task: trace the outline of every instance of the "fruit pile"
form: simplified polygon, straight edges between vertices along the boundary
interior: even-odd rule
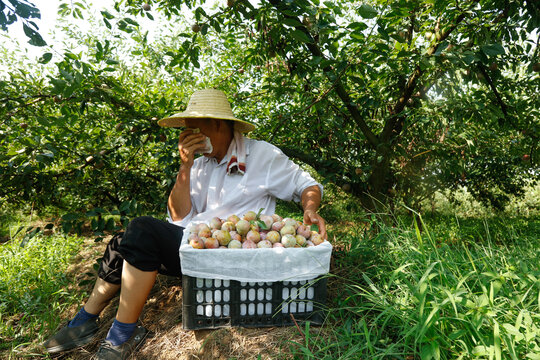
[[[218,248],[241,249],[248,249],[282,247],[309,247],[321,244],[324,240],[320,234],[309,226],[291,218],[283,218],[276,214],[272,215],[259,215],[252,211],[248,211],[241,220],[237,215],[232,215],[225,219],[215,217],[210,220],[208,224],[204,223],[194,225],[189,228],[189,244],[196,249],[214,249]]]

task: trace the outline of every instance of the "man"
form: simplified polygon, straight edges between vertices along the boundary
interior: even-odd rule
[[[208,89],[195,92],[190,99],[186,111],[161,120],[159,124],[163,126],[188,128],[180,134],[178,146],[181,160],[181,165],[168,200],[168,222],[148,217],[137,218],[130,222],[123,237],[115,236],[108,245],[99,269],[99,277],[87,302],[70,322],[44,344],[50,353],[60,352],[84,345],[92,341],[98,329],[97,317],[120,288],[120,299],[117,314],[105,340],[101,345],[96,355],[97,359],[126,359],[145,338],[148,330],[136,324],[158,273],[181,276],[179,249],[184,228],[192,221],[206,221],[216,216],[222,218],[235,214],[242,216],[248,211],[263,208],[265,214],[272,214],[275,210],[276,198],[301,201],[304,211],[304,223],[309,224],[318,224],[322,236],[326,238],[325,222],[317,213],[322,195],[322,187],[290,160],[276,147],[266,142],[245,138],[242,134],[255,129],[251,123],[235,118],[225,94],[219,90]],[[196,153],[205,153],[202,157],[195,159]]]

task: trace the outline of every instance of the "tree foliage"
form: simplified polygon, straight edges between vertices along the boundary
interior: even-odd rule
[[[1,198],[8,201],[48,204],[96,217],[96,225],[106,212],[124,215],[139,211],[164,211],[166,195],[177,171],[176,130],[160,129],[154,120],[182,109],[195,88],[212,87],[223,89],[231,98],[236,115],[259,124],[252,136],[273,142],[295,159],[311,166],[325,182],[337,183],[372,210],[400,199],[412,207],[438,190],[466,186],[476,198],[501,209],[510,194],[520,194],[525,183],[538,180],[539,90],[538,30],[540,10],[535,1],[513,2],[498,0],[452,2],[442,1],[405,1],[337,2],[264,0],[254,5],[247,1],[229,0],[210,8],[201,1],[161,0],[142,5],[138,1],[124,0],[94,17],[83,2],[61,4],[58,11],[64,19],[81,19],[92,24],[92,32],[85,32],[67,24],[62,28],[71,43],[61,54],[48,48],[37,64],[16,65],[4,62],[11,69],[0,81],[0,113],[4,120],[0,135]],[[155,22],[162,32],[149,35],[149,23]],[[195,23],[188,23],[185,13],[191,14]]]
[[[22,20],[23,31],[29,40],[29,44],[36,46],[45,46],[46,43],[38,32],[39,28],[32,19],[40,19],[41,15],[38,8],[28,1],[24,0],[10,0],[4,1],[0,0],[0,28],[5,31],[8,29],[8,25],[12,24],[19,20]]]

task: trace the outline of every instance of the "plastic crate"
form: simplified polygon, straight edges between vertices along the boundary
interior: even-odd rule
[[[295,324],[290,314],[292,314],[297,322],[309,320],[312,324],[321,325],[324,319],[322,310],[326,300],[326,276],[310,280],[298,281],[252,282],[247,283],[231,280],[226,280],[195,278],[184,274],[183,279],[183,328],[191,330],[237,326],[246,327],[262,327],[287,326]]]

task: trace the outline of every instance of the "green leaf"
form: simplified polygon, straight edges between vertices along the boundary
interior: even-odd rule
[[[36,46],[44,46],[48,44],[46,43],[38,32],[31,28],[27,25],[23,23],[23,29],[26,35],[26,36],[30,38],[29,43],[30,44]]]
[[[302,25],[298,20],[291,18],[284,18],[282,22],[286,25],[293,27],[295,27],[302,26]]]
[[[291,33],[292,36],[298,41],[306,43],[311,43],[312,41],[303,31],[299,30],[293,30]]]
[[[311,232],[312,231],[316,231],[317,233],[319,232],[319,228],[318,225],[314,224],[313,223],[310,227]]]
[[[66,213],[68,214],[64,214],[61,218],[65,221],[71,221],[75,220],[79,218],[79,215],[75,213]]]
[[[21,2],[17,2],[15,6],[15,13],[21,17],[26,19],[31,18],[40,18],[40,12],[38,8],[28,5],[30,4],[25,4]]]
[[[353,22],[347,26],[349,28],[355,30],[355,31],[360,32],[368,28],[368,27],[365,23],[361,22]],[[352,37],[352,34],[351,35]]]
[[[472,349],[472,355],[475,356],[479,357],[480,356],[486,356],[491,354],[491,347],[486,346],[482,345],[478,345]]]
[[[126,17],[123,20],[127,23],[137,27],[139,27],[139,26],[138,22],[130,18]]]
[[[371,6],[366,4],[363,4],[358,8],[358,12],[360,16],[366,19],[371,19],[376,17],[377,15],[377,11]]]
[[[38,62],[44,64],[48,63],[52,58],[52,53],[48,53],[50,52],[43,54],[41,58],[39,58]]]
[[[102,16],[105,18],[111,20],[109,19],[114,19],[114,16],[107,11],[105,10],[106,11],[101,11]]]
[[[263,230],[267,230],[271,229],[266,225],[266,223],[260,220],[257,220],[256,223],[259,227],[259,228]]]
[[[487,55],[489,56],[493,56],[505,54],[505,51],[501,44],[491,44],[487,45],[481,46],[481,50]]]

